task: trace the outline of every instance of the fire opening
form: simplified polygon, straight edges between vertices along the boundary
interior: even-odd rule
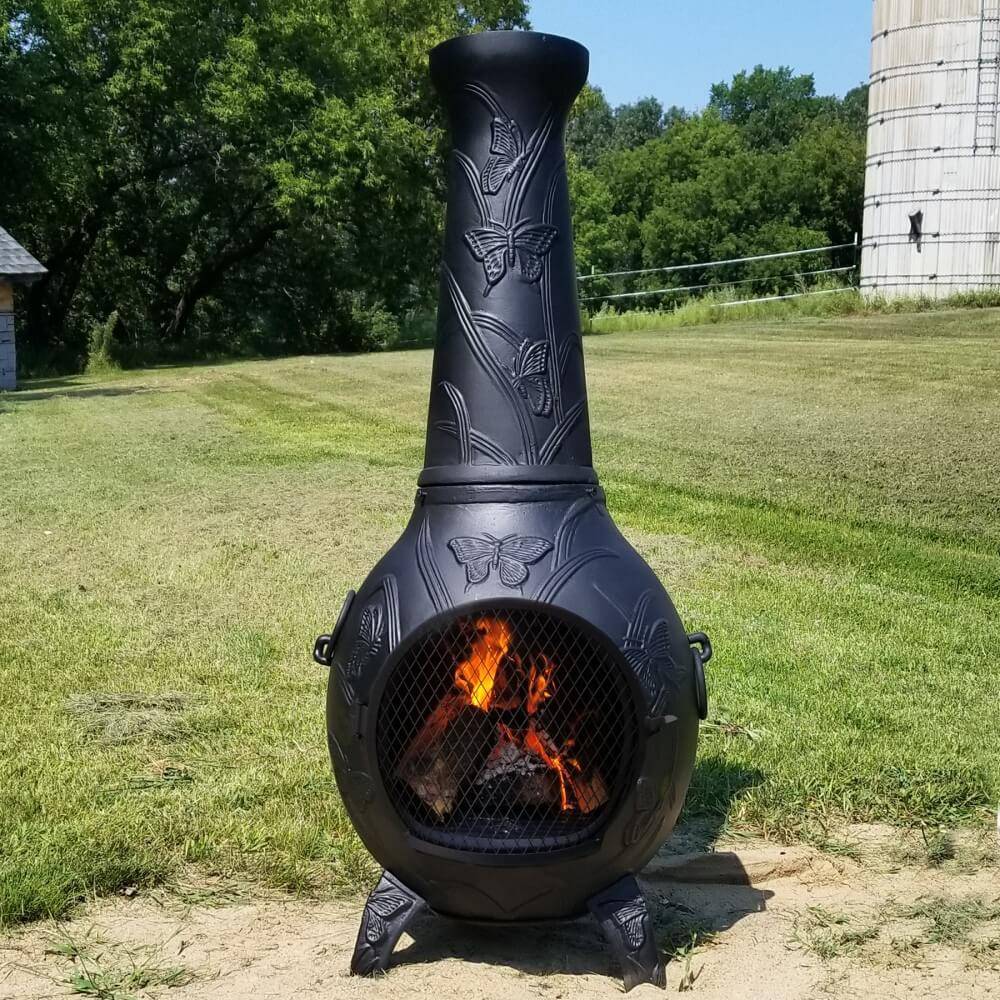
[[[496,851],[553,849],[580,838],[604,817],[621,783],[621,773],[634,733],[634,709],[620,668],[603,648],[573,626],[547,613],[519,608],[462,616],[419,641],[399,663],[380,701],[377,739],[381,769],[397,809],[417,833],[436,842]]]

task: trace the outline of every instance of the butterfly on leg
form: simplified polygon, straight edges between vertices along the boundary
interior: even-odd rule
[[[369,944],[376,945],[385,937],[389,930],[389,922],[398,916],[413,901],[401,892],[390,890],[374,891],[367,901],[365,913],[366,924],[365,931],[365,937]]]
[[[534,224],[527,220],[520,220],[509,228],[503,223],[490,219],[486,228],[475,228],[465,233],[464,238],[474,258],[483,264],[486,281],[483,297],[488,296],[493,287],[517,264],[524,280],[529,283],[537,282],[541,276],[545,257],[549,252],[558,235],[558,230],[553,226],[546,224]]]
[[[648,912],[645,902],[640,898],[624,905],[614,913],[614,919],[628,945],[628,951],[637,951],[642,945],[647,935],[646,921]]]

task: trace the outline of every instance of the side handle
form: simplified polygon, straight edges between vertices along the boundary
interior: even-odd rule
[[[319,664],[328,668],[332,665],[334,651],[337,641],[345,623],[357,593],[352,589],[347,592],[343,605],[331,633],[321,635],[316,639],[313,649],[313,658]]]
[[[711,658],[713,654],[711,642],[706,633],[702,632],[690,633],[687,637],[693,655],[696,702],[699,718],[704,721],[708,714],[708,703],[707,684],[704,666]]]

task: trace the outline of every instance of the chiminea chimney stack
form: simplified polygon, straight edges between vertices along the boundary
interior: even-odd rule
[[[563,138],[568,111],[587,77],[588,53],[580,44],[559,37],[521,32],[478,34],[445,42],[430,53],[431,76],[445,104],[453,138],[438,325],[422,486],[450,484],[597,482],[592,463]]]

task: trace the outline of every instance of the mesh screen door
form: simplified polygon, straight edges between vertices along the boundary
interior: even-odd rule
[[[415,642],[399,661],[379,702],[377,729],[379,767],[393,804],[412,831],[423,839],[449,847],[491,853],[546,852],[580,842],[602,825],[620,790],[636,734],[635,711],[625,676],[613,656],[573,625],[541,610],[502,607],[458,616]]]

